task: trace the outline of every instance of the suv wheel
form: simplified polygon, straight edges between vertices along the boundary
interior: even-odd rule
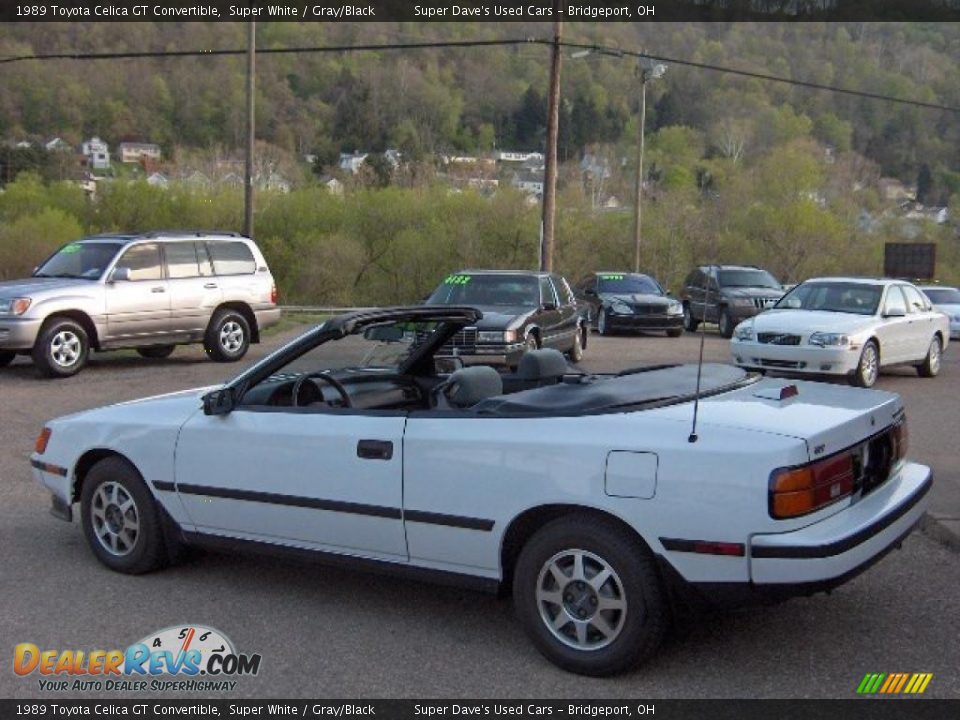
[[[16,353],[12,352],[4,351],[0,351],[0,367],[5,367],[11,363],[16,358]]]
[[[89,340],[86,332],[80,324],[68,318],[54,318],[44,325],[33,347],[32,356],[35,365],[43,375],[50,377],[69,377],[80,371],[86,364],[89,353]]]
[[[699,326],[699,322],[694,318],[689,304],[683,304],[683,325],[684,329],[690,332],[695,332]]]
[[[730,316],[728,310],[725,308],[721,310],[718,321],[719,331],[723,338],[731,338],[733,334],[735,325]]]
[[[591,676],[604,676],[623,671],[654,654],[660,644],[668,625],[668,611],[653,557],[637,539],[618,526],[586,516],[567,516],[549,523],[536,533],[521,551],[514,574],[513,593],[516,613],[535,646],[547,659],[566,670]]]
[[[250,339],[250,328],[246,319],[239,312],[232,310],[221,310],[214,315],[206,332],[204,340],[204,347],[208,355],[214,360],[220,362],[232,362],[240,360],[246,353],[249,347]]]
[[[157,346],[153,346],[137,348],[138,354],[142,357],[150,359],[163,359],[168,357],[174,352],[175,346],[173,345],[159,345]]]

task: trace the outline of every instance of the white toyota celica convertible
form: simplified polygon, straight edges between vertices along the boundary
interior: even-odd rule
[[[643,367],[613,375],[571,373],[556,350],[528,351],[515,373],[506,376],[486,366],[462,367],[449,351],[457,332],[470,332],[481,312],[467,307],[414,307],[359,312],[331,319],[277,351],[222,387],[193,390],[92,410],[52,421],[43,429],[31,460],[37,477],[53,494],[53,514],[69,521],[78,502],[83,531],[96,558],[114,570],[139,574],[169,564],[184,543],[256,548],[494,589],[511,587],[520,621],[541,653],[564,669],[597,676],[618,672],[654,654],[674,612],[681,604],[757,602],[830,589],[857,574],[901,542],[922,516],[933,477],[929,468],[906,461],[907,431],[901,398],[894,394],[821,384],[764,379],[728,365],[703,365],[694,433],[697,365]]]

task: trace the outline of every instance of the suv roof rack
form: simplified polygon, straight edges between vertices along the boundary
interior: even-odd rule
[[[140,237],[149,238],[154,238],[162,236],[187,237],[218,236],[231,237],[243,237],[240,233],[232,231],[212,230],[154,230],[142,234]]]

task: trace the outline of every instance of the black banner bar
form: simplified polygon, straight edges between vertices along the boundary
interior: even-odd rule
[[[638,699],[598,700],[324,700],[314,699],[266,700],[68,700],[52,697],[39,700],[0,700],[0,718],[64,718],[95,717],[107,720],[136,717],[219,718],[382,718],[390,720],[445,720],[471,718],[526,720],[562,719],[589,720],[616,718],[676,720],[812,720],[840,718],[848,720],[954,720],[960,713],[960,700],[914,700],[899,698],[879,700],[649,700]]]
[[[187,0],[4,0],[0,5],[0,22],[214,21],[365,22],[373,21],[462,22],[550,22],[558,19],[572,22],[753,21],[960,21],[960,0],[586,0],[313,0],[210,0],[194,2]]]

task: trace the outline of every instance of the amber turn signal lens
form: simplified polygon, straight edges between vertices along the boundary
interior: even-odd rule
[[[48,427],[44,427],[38,436],[35,443],[35,452],[42,455],[45,451],[52,433],[52,430]]]

